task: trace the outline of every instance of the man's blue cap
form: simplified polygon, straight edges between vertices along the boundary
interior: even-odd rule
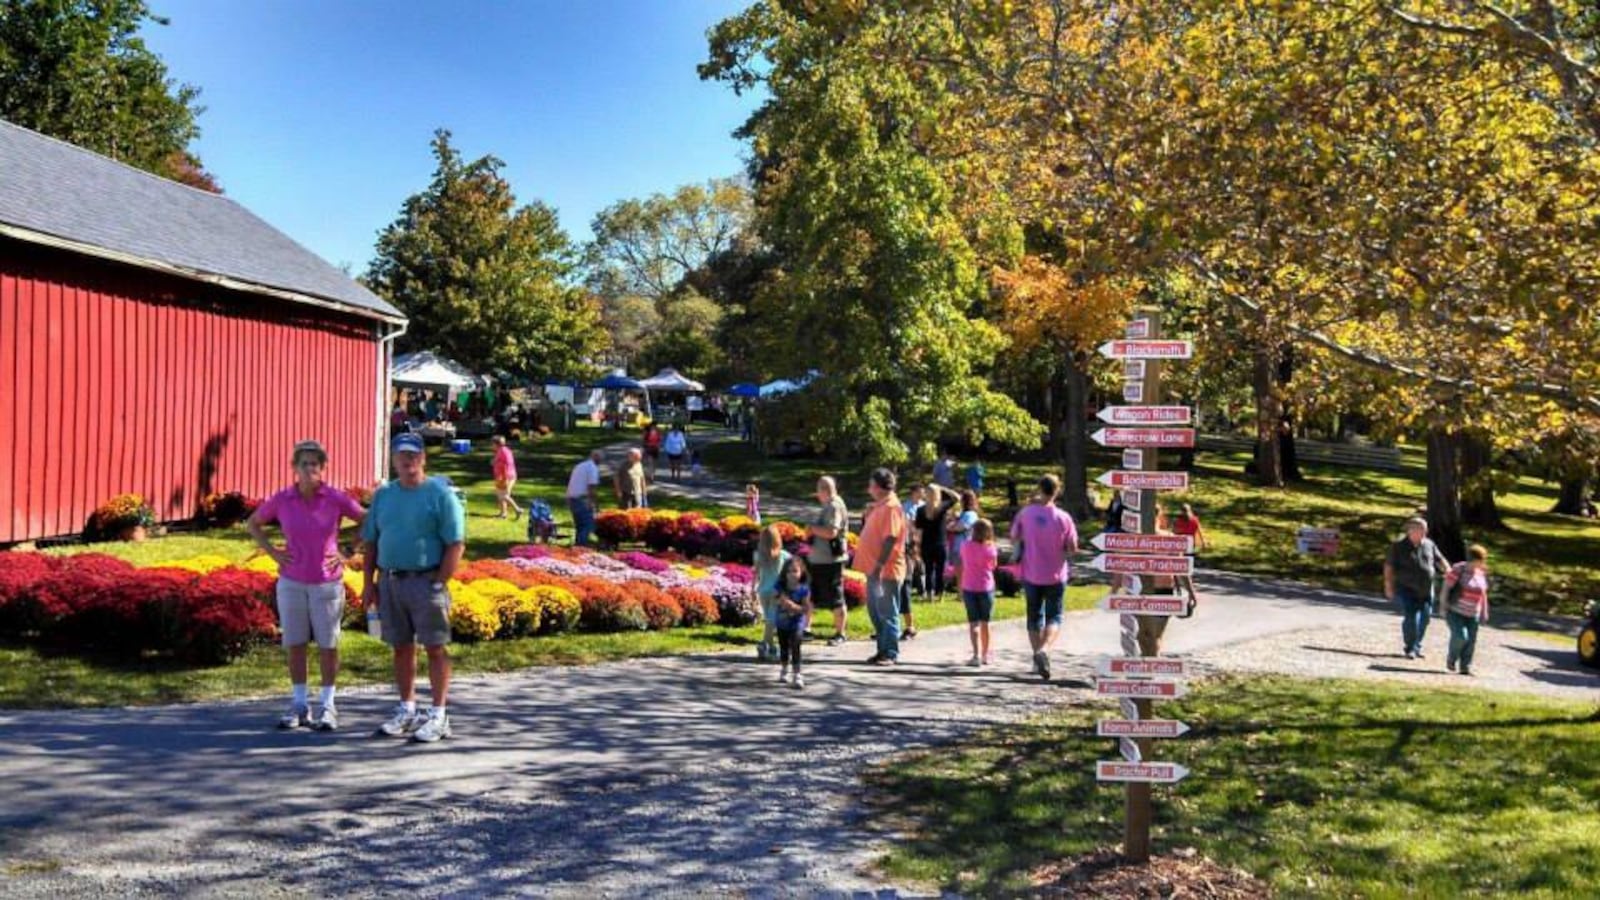
[[[423,453],[425,448],[421,436],[414,433],[402,433],[394,437],[391,442],[391,452],[408,452]]]

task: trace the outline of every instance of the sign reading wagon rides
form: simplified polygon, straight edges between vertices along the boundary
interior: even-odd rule
[[[1189,424],[1192,420],[1192,409],[1187,406],[1110,406],[1102,408],[1096,415],[1102,421],[1113,424],[1139,425],[1144,424],[1172,424],[1176,425]]]

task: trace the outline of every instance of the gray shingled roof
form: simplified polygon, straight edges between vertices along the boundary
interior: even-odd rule
[[[172,267],[201,276],[220,276],[243,284],[243,289],[270,288],[327,301],[370,315],[403,318],[397,309],[233,200],[169,181],[75,146],[0,120],[0,223],[166,267]]]

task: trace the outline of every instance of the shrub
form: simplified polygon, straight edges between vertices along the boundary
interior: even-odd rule
[[[749,529],[759,533],[760,529],[752,518],[744,515],[731,515],[720,520],[719,524],[725,532],[731,533],[745,529]]]
[[[675,548],[689,558],[693,558],[712,553],[723,543],[724,535],[720,526],[695,515],[692,519],[688,516],[680,517]]]
[[[116,496],[103,503],[92,512],[83,529],[83,539],[89,543],[120,538],[121,534],[128,529],[137,526],[149,527],[155,524],[155,514],[141,495],[130,493]]]
[[[866,588],[865,581],[846,577],[843,582],[843,592],[845,596],[847,607],[852,608],[858,608],[866,604]]]
[[[528,590],[527,595],[537,602],[540,612],[540,623],[539,632],[545,634],[571,632],[578,626],[582,613],[582,605],[578,598],[570,591],[562,587],[549,585],[541,585]]]
[[[32,552],[0,552],[0,635],[17,636],[36,627],[31,620],[37,608],[35,594],[41,584],[59,569],[61,562],[60,558]]]
[[[741,563],[729,563],[720,567],[720,573],[725,579],[741,585],[750,585],[754,583],[754,572],[751,566]],[[752,559],[754,555],[753,551],[746,559]]]
[[[651,630],[663,630],[675,627],[680,624],[684,612],[679,604],[656,586],[647,582],[634,580],[627,582],[622,586],[628,596],[639,602]]]
[[[694,588],[678,587],[667,590],[666,594],[677,602],[682,613],[681,624],[685,626],[696,626],[714,624],[719,621],[720,613],[716,600],[708,593]]]
[[[529,577],[529,571],[503,560],[476,560],[465,565],[456,574],[457,579],[466,583],[473,583],[486,579],[493,579],[508,583],[518,588],[524,589],[534,586],[537,582]]]
[[[650,549],[658,553],[665,552],[674,545],[677,539],[679,515],[675,512],[659,511],[653,513],[646,523],[642,539]]]
[[[671,570],[671,564],[656,558],[648,554],[637,551],[630,551],[616,555],[616,559],[637,570],[654,574],[658,574]]]
[[[449,615],[452,634],[458,639],[467,642],[492,639],[500,631],[501,625],[499,612],[495,599],[479,592],[475,585],[453,580],[450,584],[451,602]]]
[[[581,623],[584,628],[593,631],[615,631],[646,630],[649,624],[641,603],[626,593],[622,586],[596,578],[581,578],[573,584],[581,605]]]
[[[200,503],[197,517],[206,524],[221,527],[231,526],[243,521],[256,511],[262,501],[250,498],[238,491],[223,493],[213,493],[205,496]]]
[[[806,537],[804,529],[795,523],[786,521],[781,521],[776,523],[782,543],[786,546],[792,543],[805,543]]]
[[[229,567],[200,577],[190,584],[178,602],[177,617],[177,652],[181,657],[194,662],[210,664],[224,663],[243,654],[253,645],[271,640],[278,631],[272,601],[275,580],[265,574]]]
[[[611,547],[636,541],[638,536],[633,533],[633,520],[626,511],[613,509],[600,513],[595,519],[595,533],[603,545]]]
[[[759,602],[752,594],[747,586],[736,584],[720,578],[713,578],[703,582],[718,605],[718,620],[722,625],[741,626],[752,624],[760,618],[761,610]]]
[[[85,595],[68,618],[59,625],[58,637],[79,644],[122,653],[136,654],[145,650],[167,651],[177,644],[181,631],[180,609],[186,593],[200,578],[194,572],[175,568],[158,567],[132,571],[111,577],[106,587]]]
[[[23,632],[36,632],[43,638],[51,640],[70,639],[83,636],[75,633],[69,621],[79,610],[98,603],[102,592],[113,590],[118,583],[132,576],[135,570],[132,565],[120,559],[99,553],[85,553],[64,558],[54,572],[36,585],[29,600],[19,604],[16,611]]]
[[[506,580],[484,577],[468,583],[469,589],[485,599],[494,608],[498,625],[494,637],[519,637],[532,635],[537,632],[540,622],[540,612],[536,601],[528,597],[518,585]]]

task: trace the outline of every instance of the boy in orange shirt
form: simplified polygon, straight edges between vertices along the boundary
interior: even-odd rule
[[[863,528],[851,567],[866,575],[867,607],[876,632],[877,652],[867,662],[874,665],[891,666],[896,664],[899,651],[899,590],[906,576],[905,540],[907,527],[905,514],[895,494],[896,475],[886,468],[878,468],[870,476],[869,491],[873,500],[863,513]]]

